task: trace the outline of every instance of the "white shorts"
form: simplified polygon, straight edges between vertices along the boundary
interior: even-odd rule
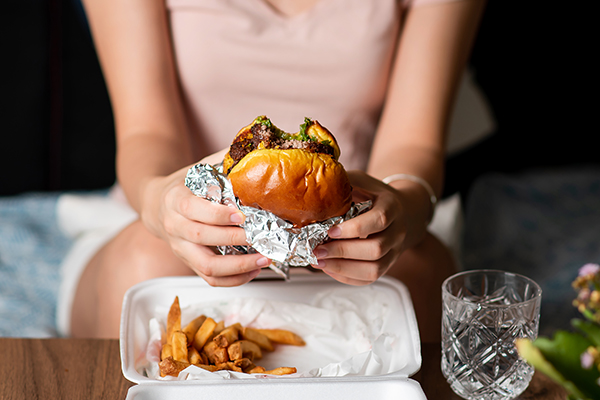
[[[138,215],[128,204],[122,191],[119,186],[114,186],[107,195],[95,195],[85,194],[79,195],[65,194],[60,197],[57,204],[57,217],[60,228],[69,237],[73,239],[74,243],[61,265],[61,283],[58,294],[56,319],[57,317],[57,328],[59,335],[66,337],[70,336],[71,328],[71,312],[74,299],[81,275],[89,262],[99,249],[128,225],[138,219]]]

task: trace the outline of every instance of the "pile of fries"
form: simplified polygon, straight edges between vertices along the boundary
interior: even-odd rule
[[[192,364],[209,371],[227,370],[252,374],[254,373],[280,375],[295,373],[296,367],[283,367],[267,370],[263,367],[255,365],[254,361],[262,358],[262,351],[274,351],[274,343],[301,346],[305,345],[303,339],[291,331],[279,329],[257,329],[245,327],[238,323],[225,327],[224,321],[217,322],[212,318],[201,315],[194,319],[182,329],[181,324],[181,312],[178,295],[170,307],[167,319],[167,329],[166,336],[161,349],[161,359],[159,366],[161,376],[169,375],[177,377],[180,372]]]

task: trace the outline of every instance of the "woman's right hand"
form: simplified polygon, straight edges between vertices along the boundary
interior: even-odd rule
[[[196,273],[212,286],[236,286],[244,284],[256,277],[262,268],[268,266],[271,261],[260,254],[234,255],[221,255],[214,246],[233,245],[247,245],[244,229],[238,226],[246,217],[236,208],[214,203],[194,195],[183,183],[189,167],[185,167],[165,177],[152,178],[145,186],[142,197],[141,219],[148,230],[168,243],[175,254]]]

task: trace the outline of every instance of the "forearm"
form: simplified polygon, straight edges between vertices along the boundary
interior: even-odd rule
[[[410,10],[402,31],[385,105],[372,151],[367,173],[380,179],[397,174],[408,174],[424,179],[421,183],[405,179],[396,180],[390,183],[398,192],[407,210],[407,245],[415,244],[424,236],[426,224],[431,220],[433,208],[430,194],[425,186],[430,186],[436,197],[440,195],[443,188],[446,133],[458,81],[464,69],[477,28],[479,19],[485,3],[479,0],[464,0],[464,1],[417,7]]]
[[[435,193],[436,197],[440,195],[443,186],[444,172],[444,162],[445,156],[443,150],[439,149],[437,150],[416,145],[412,146],[408,146],[389,147],[381,149],[375,153],[367,171],[369,174],[379,179],[383,179],[398,174],[407,174],[422,178],[429,184]],[[398,181],[394,181],[392,186],[396,186]]]
[[[143,195],[147,184],[154,178],[167,176],[194,161],[193,147],[187,125],[172,54],[166,11],[161,1],[131,0],[124,2],[116,0],[85,0],[86,10],[110,95],[114,113],[117,137],[117,177],[130,203],[137,211],[141,213]]]
[[[439,195],[442,188],[447,129],[459,80],[464,70],[485,2],[481,0],[465,0],[435,5],[418,7],[410,10],[402,30],[385,104],[371,155],[368,172],[374,176],[380,178],[397,173],[413,174],[426,179]]]
[[[181,138],[177,140],[160,135],[146,134],[137,134],[127,136],[118,142],[117,149],[117,178],[125,193],[129,202],[133,208],[140,212],[142,204],[141,200],[149,182],[154,178],[166,176],[196,161],[193,156],[191,149],[191,144],[186,142]]]

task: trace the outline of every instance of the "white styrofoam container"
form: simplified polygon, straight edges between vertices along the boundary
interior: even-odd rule
[[[251,379],[217,381],[190,380],[174,381],[162,381],[150,378],[136,369],[140,359],[145,357],[145,351],[150,335],[149,323],[157,307],[169,308],[175,296],[179,296],[181,307],[208,299],[213,300],[255,297],[304,303],[308,303],[314,294],[337,287],[349,287],[321,274],[294,276],[290,281],[274,280],[256,280],[242,286],[232,288],[212,287],[199,277],[176,277],[155,279],[143,282],[129,289],[124,298],[121,318],[120,345],[122,368],[125,378],[137,385],[129,389],[127,400],[179,399],[210,399],[225,394],[246,400],[280,398],[287,400],[344,398],[345,400],[364,399],[386,400],[390,399],[422,400],[426,398],[418,382],[408,378],[419,370],[421,364],[420,343],[416,319],[407,288],[394,278],[383,277],[370,286],[385,294],[390,305],[396,309],[394,327],[402,337],[401,351],[403,359],[403,367],[387,374],[320,378]]]

